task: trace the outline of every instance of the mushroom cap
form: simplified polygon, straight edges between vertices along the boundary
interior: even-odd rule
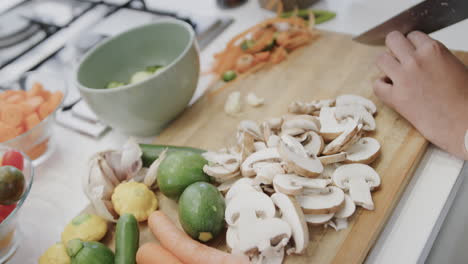
[[[282,135],[281,138],[282,142],[290,149],[294,152],[304,157],[308,157],[308,155],[302,144],[295,138],[291,136],[287,135]]]
[[[344,201],[344,192],[340,188],[333,186],[328,187],[329,193],[309,193],[305,195],[300,195],[296,197],[305,214],[326,214],[333,213],[341,209]]]
[[[307,177],[318,177],[323,170],[323,166],[321,162],[317,158],[304,156],[304,153],[296,153],[282,141],[280,144],[278,151],[283,159],[286,163],[287,167],[294,172],[299,175]]]
[[[227,193],[230,189],[236,182],[242,178],[241,176],[237,176],[237,177],[232,178],[225,181],[220,184],[217,188],[221,193]]]
[[[315,225],[320,225],[324,224],[328,222],[333,218],[334,214],[335,213],[330,213],[328,214],[305,214],[305,220],[308,224]]]
[[[345,200],[344,205],[340,210],[336,212],[334,217],[338,219],[347,218],[353,215],[356,209],[356,205],[348,194],[345,194]]]
[[[363,178],[368,185],[370,190],[372,190],[380,185],[381,181],[379,176],[375,170],[371,167],[367,165],[363,164],[355,163],[357,164],[349,164],[343,165],[337,168],[333,174],[332,177],[334,184],[342,189],[347,190],[349,189],[349,182],[354,178]]]
[[[287,116],[284,121],[281,127],[281,130],[284,131],[291,129],[300,129],[304,130],[304,132],[312,130],[313,131],[319,132],[321,126],[320,122],[316,117],[308,115],[293,115],[291,116]]]
[[[250,178],[241,177],[241,178],[232,184],[230,188],[227,192],[225,196],[225,201],[227,205],[230,202],[232,198],[236,196],[240,193],[242,193],[250,191],[260,191],[259,187],[255,185],[253,180]]]
[[[381,147],[379,142],[375,139],[370,137],[365,137],[360,139],[353,145],[346,150],[347,157],[344,163],[358,163],[369,164],[373,162],[379,156]]]
[[[366,110],[372,114],[374,114],[377,112],[377,108],[375,104],[370,100],[364,97],[357,95],[347,94],[343,94],[345,95],[341,95],[336,98],[336,106],[349,105],[354,105],[356,104],[361,105],[366,108]]]
[[[282,214],[282,219],[286,221],[291,227],[292,231],[292,236],[294,241],[295,247],[295,253],[300,254],[306,249],[309,242],[309,232],[304,217],[302,210],[297,202],[295,198],[286,195],[281,193],[274,193],[271,197],[275,205],[278,207]]]
[[[243,191],[234,196],[229,202],[226,207],[225,215],[225,219],[228,224],[232,226],[237,225],[239,218],[242,218],[241,214],[253,214],[257,216],[257,218],[272,218],[275,216],[276,210],[271,198],[262,192],[254,191]]]
[[[309,131],[305,133],[304,134],[302,134],[307,136],[305,143],[303,141],[304,147],[304,148],[309,156],[315,155],[316,156],[320,155],[325,145],[323,138],[320,135],[313,131]]]
[[[337,106],[335,110],[335,116],[338,120],[342,120],[346,118],[350,117],[356,120],[360,120],[358,121],[363,124],[363,129],[366,131],[373,131],[376,129],[376,125],[375,120],[371,113],[368,112],[364,107],[364,106],[357,104],[353,105],[345,105]]]
[[[352,121],[352,118],[348,118],[340,121],[336,119],[335,114],[336,107],[323,107],[320,111],[319,118],[321,125],[320,134],[326,142],[331,141],[340,135],[349,126],[348,123]]]
[[[325,147],[322,153],[324,155],[329,155],[338,153],[344,151],[351,146],[361,137],[362,131],[362,125],[355,120],[351,121],[340,135],[327,145]]]
[[[319,159],[322,163],[324,165],[325,165],[342,162],[346,160],[347,154],[346,152],[341,152],[335,154],[324,156],[320,156]]]
[[[276,175],[281,174],[285,172],[283,168],[280,163],[274,162],[259,162],[253,165],[253,166],[256,173],[256,176],[254,180],[254,183],[258,185],[262,183],[263,184],[268,184],[268,185],[272,184],[273,180]]]
[[[255,171],[252,164],[263,161],[268,161],[279,162],[280,160],[280,156],[277,149],[275,148],[268,148],[253,153],[245,159],[241,166],[241,172],[242,176],[247,177],[251,177],[255,176]]]
[[[238,131],[245,132],[247,132],[253,136],[254,136],[254,139],[258,141],[262,141],[263,139],[263,135],[261,131],[260,126],[257,122],[250,120],[243,120],[239,123],[238,130]]]
[[[299,195],[303,193],[304,188],[311,189],[316,189],[319,191],[326,188],[331,182],[330,180],[322,179],[305,178],[294,174],[277,174],[273,180],[273,185],[276,191],[284,194],[293,195]]]

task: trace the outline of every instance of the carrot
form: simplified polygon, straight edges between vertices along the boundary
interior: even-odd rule
[[[21,106],[19,105],[11,104],[7,104],[9,105],[4,105],[2,108],[0,119],[5,123],[11,126],[15,127],[22,123],[24,115],[23,114],[23,110]]]
[[[15,127],[13,127],[5,123],[1,122],[0,123],[0,142],[4,142],[14,138],[15,136],[16,138],[16,131]]]
[[[48,100],[49,105],[50,103],[51,111],[52,111],[56,109],[60,104],[62,100],[63,96],[63,93],[61,91],[57,91],[53,93],[52,93],[49,99]]]
[[[44,100],[45,101],[46,101],[50,98],[51,94],[52,93],[46,90],[43,90],[40,94],[40,95]]]
[[[164,247],[174,254],[179,259],[186,264],[236,264],[249,263],[249,259],[245,256],[238,256],[227,253],[200,243],[192,239],[181,230],[175,226],[169,218],[163,213],[159,211],[154,211],[147,221],[152,232]]]
[[[24,104],[28,105],[30,108],[35,109],[32,111],[36,111],[44,102],[44,99],[40,96],[32,96],[34,97],[30,97],[24,101]]]
[[[25,118],[25,122],[27,130],[29,130],[33,128],[34,126],[38,125],[41,121],[37,113],[34,113]]]
[[[41,120],[44,120],[52,111],[50,106],[51,105],[47,103],[43,103],[39,108],[37,111]]]
[[[24,100],[25,99],[25,95],[22,93],[16,93],[10,96],[5,100],[7,104],[8,103],[15,104],[20,102]]]
[[[27,92],[27,96],[30,97],[36,96],[40,95],[43,90],[43,87],[41,83],[35,82],[32,86],[30,90],[28,91]]]
[[[271,53],[268,51],[264,51],[266,52],[262,52],[256,53],[254,55],[254,60],[256,63],[261,62],[268,61],[269,58]]]
[[[184,264],[167,250],[158,244],[152,243],[146,243],[138,249],[136,257],[137,264]]]

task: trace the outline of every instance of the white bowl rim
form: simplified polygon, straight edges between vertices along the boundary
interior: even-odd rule
[[[188,52],[192,46],[195,41],[195,33],[191,25],[184,21],[179,20],[172,18],[163,18],[151,23],[149,23],[124,31],[110,38],[99,44],[86,53],[86,55],[81,59],[78,67],[76,67],[74,77],[74,82],[79,88],[88,92],[103,93],[109,93],[119,91],[127,90],[133,88],[134,86],[142,84],[155,78],[166,71],[181,60]],[[96,50],[124,34],[133,31],[138,30],[142,28],[160,24],[173,24],[181,26],[187,30],[189,34],[190,38],[186,46],[182,52],[173,60],[169,64],[165,66],[155,74],[148,78],[139,82],[133,84],[129,84],[117,87],[110,89],[90,88],[82,85],[78,79],[78,74],[80,71],[83,62],[93,55]]]

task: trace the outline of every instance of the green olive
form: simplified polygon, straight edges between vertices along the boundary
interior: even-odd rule
[[[21,197],[24,191],[25,185],[25,181],[24,176],[22,172],[16,168],[12,166],[2,166],[0,169],[0,204],[7,205],[13,204],[17,202]]]

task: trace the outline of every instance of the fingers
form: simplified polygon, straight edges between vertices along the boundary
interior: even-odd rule
[[[415,47],[413,45],[404,35],[399,32],[395,31],[394,31],[390,33],[389,33],[386,38],[386,45],[399,61],[402,62],[411,57],[415,51]]]
[[[391,94],[393,86],[389,83],[387,82],[385,77],[378,79],[374,82],[374,87],[373,85],[374,91],[374,92],[383,102],[387,104],[392,105],[391,100]]]
[[[385,52],[379,56],[376,63],[378,68],[387,76],[391,79],[393,80],[398,74],[400,68],[400,64],[394,56],[392,56],[389,52]]]
[[[425,44],[435,41],[426,34],[419,31],[413,31],[407,35],[408,40],[413,44],[416,49],[417,49]]]

